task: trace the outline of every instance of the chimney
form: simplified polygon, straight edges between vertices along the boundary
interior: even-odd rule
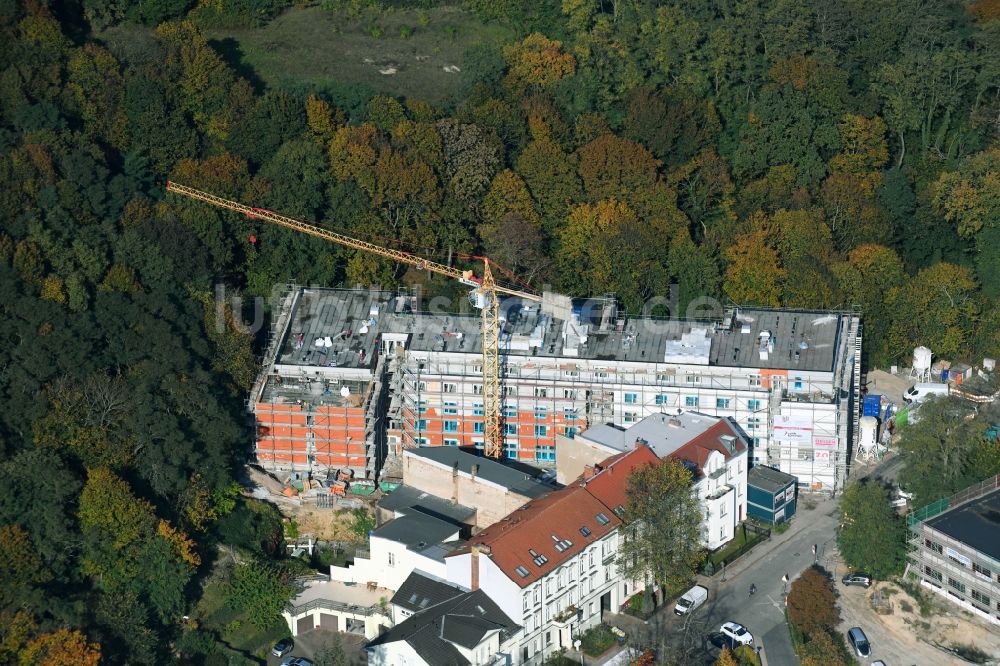
[[[452,474],[453,477],[457,476],[458,472],[459,464],[457,461],[453,463]]]
[[[471,466],[471,476],[474,481],[476,477],[479,469],[479,465],[478,464],[474,464],[472,465]]]
[[[595,465],[585,465],[583,473],[583,478],[585,481],[593,478],[596,474]]]

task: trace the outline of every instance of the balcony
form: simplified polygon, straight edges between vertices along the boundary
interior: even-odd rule
[[[552,617],[552,622],[557,625],[564,627],[569,623],[576,620],[578,616],[578,610],[575,605],[571,605]]]
[[[723,485],[718,488],[715,492],[707,496],[705,500],[712,501],[717,500],[723,497],[733,491],[733,487],[728,485]]]

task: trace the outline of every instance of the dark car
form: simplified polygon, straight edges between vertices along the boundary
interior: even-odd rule
[[[855,572],[845,575],[842,579],[842,583],[846,586],[858,585],[867,588],[871,586],[872,582],[872,578],[869,574],[861,572]]]
[[[871,646],[866,636],[861,628],[857,627],[853,627],[848,632],[848,638],[851,645],[859,657],[868,658],[871,654]]]
[[[272,655],[279,657],[283,656],[292,650],[294,646],[293,640],[290,637],[277,641],[272,648]]]
[[[719,649],[727,648],[733,650],[740,645],[734,639],[721,632],[713,632],[708,635],[707,639],[710,644]]]

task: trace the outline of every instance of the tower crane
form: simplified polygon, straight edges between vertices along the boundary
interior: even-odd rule
[[[408,252],[388,248],[333,232],[308,223],[268,210],[225,199],[191,187],[168,181],[166,187],[167,191],[201,201],[217,207],[241,213],[249,218],[262,220],[351,248],[443,275],[473,288],[469,298],[482,314],[482,327],[484,438],[484,450],[487,457],[500,458],[503,452],[503,437],[501,425],[501,406],[499,342],[500,334],[498,294],[505,294],[536,302],[543,302],[543,296],[533,292],[516,290],[495,284],[488,257],[477,257],[483,261],[482,276],[477,278],[471,270],[462,270],[428,260]]]

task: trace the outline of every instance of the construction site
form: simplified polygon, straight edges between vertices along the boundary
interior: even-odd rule
[[[753,460],[796,475],[805,489],[834,492],[843,484],[855,424],[861,332],[858,314],[734,308],[715,321],[662,320],[624,315],[610,298],[574,302],[569,320],[543,314],[537,305],[513,298],[504,299],[500,306],[503,457],[553,469],[556,436],[569,437],[595,424],[608,423],[625,427],[649,415],[684,410],[735,418],[751,439]],[[313,479],[369,480],[394,476],[393,465],[403,449],[434,446],[485,447],[482,335],[478,316],[424,311],[414,295],[375,290],[318,289],[290,286],[273,318],[272,340],[250,404],[257,422],[256,457],[261,467],[277,472],[299,472]]]

